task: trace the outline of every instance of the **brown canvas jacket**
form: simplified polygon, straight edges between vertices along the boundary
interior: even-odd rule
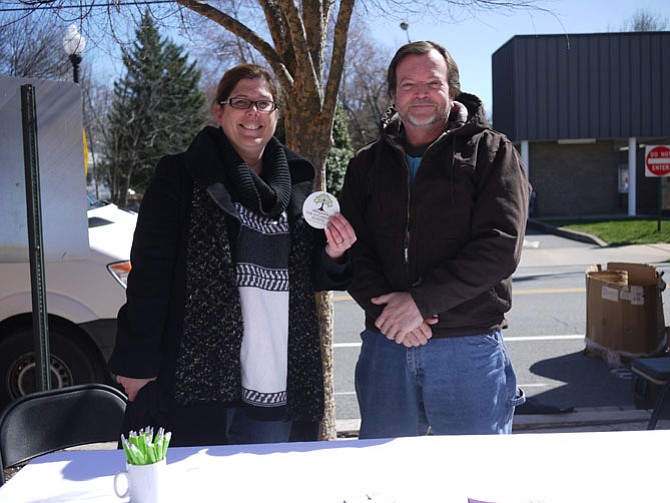
[[[400,140],[401,124],[396,114],[384,126],[380,139],[361,149],[349,164],[341,197],[342,212],[355,228],[358,240],[352,249],[355,277],[348,291],[366,312],[366,327],[375,331],[374,322],[383,308],[370,303],[372,297],[396,291],[410,292],[425,319],[436,315],[440,321],[432,327],[434,338],[486,333],[505,326],[504,314],[511,308],[511,277],[519,262],[524,238],[530,190],[520,157],[511,142],[503,135],[491,129],[485,118],[481,101],[473,95],[461,94],[457,100],[468,108],[468,120],[463,124],[451,122],[448,129],[429,146],[422,158],[411,195],[409,191],[409,170]]]

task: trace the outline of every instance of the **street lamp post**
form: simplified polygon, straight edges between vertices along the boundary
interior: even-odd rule
[[[407,38],[407,42],[410,43],[412,43],[411,42],[408,29],[409,29],[409,25],[408,23],[403,21],[403,22],[400,23],[400,28],[404,31],[405,31]]]
[[[79,84],[79,67],[82,60],[82,55],[86,45],[86,41],[83,36],[79,33],[77,25],[70,25],[63,39],[63,46],[73,67],[73,79],[74,83]],[[82,135],[84,154],[84,171],[87,178],[89,174],[88,165],[88,145],[85,130],[84,128]],[[94,174],[91,172],[92,178],[95,185],[96,197],[98,194],[98,189]]]
[[[73,24],[69,27],[67,32],[63,39],[63,46],[73,66],[73,79],[75,83],[79,83],[79,66],[82,60],[82,55],[86,46],[86,42],[83,36],[78,31],[77,26]]]

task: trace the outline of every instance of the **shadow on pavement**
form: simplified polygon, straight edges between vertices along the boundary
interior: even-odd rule
[[[531,373],[562,383],[559,387],[530,396],[526,406],[520,407],[517,413],[522,414],[567,412],[571,409],[586,409],[604,407],[634,408],[630,366],[611,368],[601,359],[587,355],[582,351],[536,362],[530,368]]]

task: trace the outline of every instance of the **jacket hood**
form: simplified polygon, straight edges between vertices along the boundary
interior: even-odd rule
[[[451,131],[458,135],[465,134],[471,135],[486,129],[491,129],[490,125],[485,115],[482,101],[477,96],[467,93],[461,93],[453,103],[452,109],[446,131]],[[396,136],[400,133],[402,122],[399,115],[392,104],[386,111],[381,119],[380,130],[381,135]]]
[[[443,138],[449,134],[452,141],[459,137],[470,138],[482,132],[491,128],[485,116],[482,102],[477,96],[462,92],[453,102],[452,109],[446,129],[438,138]],[[400,137],[402,129],[402,122],[394,107],[389,107],[382,119],[380,138],[390,143],[401,144]],[[449,161],[449,176],[452,182],[455,176],[454,159],[453,154]],[[449,202],[453,208],[455,204],[455,187],[451,183]]]

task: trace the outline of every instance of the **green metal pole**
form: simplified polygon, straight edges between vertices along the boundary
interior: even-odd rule
[[[35,352],[36,376],[36,390],[47,390],[51,388],[49,365],[50,359],[45,281],[41,201],[39,177],[39,164],[37,142],[37,121],[35,91],[34,86],[27,84],[21,86],[21,96],[23,139],[25,177],[31,278],[33,335]]]

